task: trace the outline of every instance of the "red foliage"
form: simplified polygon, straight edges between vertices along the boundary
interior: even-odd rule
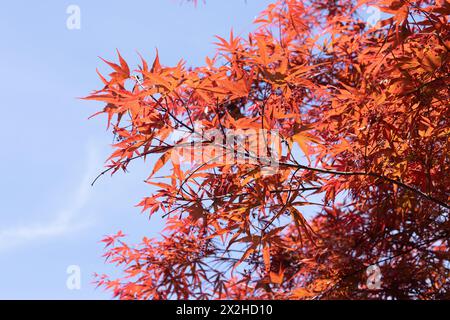
[[[368,3],[383,10],[387,17],[375,26],[369,26],[360,17],[361,7],[369,1],[304,1],[284,0],[271,5],[258,17],[256,30],[246,40],[231,34],[228,40],[217,36],[217,56],[206,59],[206,66],[188,70],[182,62],[172,67],[161,66],[157,55],[151,67],[143,60],[140,70],[132,72],[120,54],[118,64],[107,62],[114,72],[102,79],[104,87],[87,98],[107,103],[103,110],[118,140],[107,171],[125,169],[131,161],[156,153],[162,154],[147,181],[159,190],[139,203],[145,212],[165,215],[167,225],[162,239],[144,239],[140,245],[130,246],[121,240],[122,234],[105,239],[108,259],[123,268],[125,275],[122,279],[98,278],[98,284],[114,291],[120,299],[219,298],[242,299],[328,299],[345,298],[440,299],[449,298],[450,255],[448,250],[450,194],[449,91],[450,4],[446,1],[382,0]],[[202,129],[229,136],[233,132],[278,132],[282,143],[276,165],[259,155],[248,155],[253,140],[240,144],[225,145],[199,132],[199,124]],[[179,163],[176,155],[181,147],[194,155],[216,145],[227,153],[243,152],[253,160],[247,163],[219,161],[211,156],[198,161]],[[381,271],[381,285],[375,288],[367,285],[367,267],[377,265]],[[153,176],[166,165],[172,170],[164,179]],[[308,205],[315,212],[311,220],[302,216]],[[187,133],[174,141],[170,136],[181,131]],[[264,145],[271,156],[276,153],[272,146]]]

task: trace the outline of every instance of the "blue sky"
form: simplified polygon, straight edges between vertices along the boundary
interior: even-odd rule
[[[142,181],[150,171],[144,163],[135,163],[128,174],[117,174],[113,178],[105,177],[92,188],[90,182],[102,168],[104,161],[110,152],[111,134],[106,132],[105,118],[86,119],[102,105],[76,99],[101,86],[94,69],[108,70],[98,58],[114,59],[116,47],[134,68],[138,60],[136,50],[152,61],[157,47],[163,64],[170,65],[183,58],[191,65],[202,64],[205,56],[213,52],[214,35],[228,36],[231,27],[238,34],[245,34],[253,28],[251,21],[271,1],[257,0],[208,0],[206,6],[200,3],[198,7],[176,0],[80,1],[29,1],[18,0],[0,2],[0,68],[3,75],[0,79],[0,96],[3,121],[1,155],[2,178],[0,182],[1,201],[0,212],[0,299],[110,299],[110,294],[91,285],[93,272],[109,272],[113,270],[101,257],[103,250],[99,241],[103,235],[112,234],[121,229],[137,242],[142,236],[155,234],[161,226],[161,220],[149,219],[133,206],[152,191]],[[66,268],[70,265],[80,265],[82,285],[80,290],[69,290],[66,286]],[[81,30],[70,30],[66,28],[67,6],[74,4],[81,8]]]

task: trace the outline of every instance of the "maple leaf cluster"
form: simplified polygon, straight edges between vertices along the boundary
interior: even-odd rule
[[[284,0],[269,5],[256,21],[255,31],[245,38],[232,35],[227,39],[218,36],[216,56],[207,58],[204,66],[188,69],[183,61],[171,67],[161,65],[158,55],[150,66],[143,58],[138,70],[132,71],[119,53],[118,63],[105,61],[114,71],[107,77],[100,75],[104,87],[86,98],[106,103],[103,111],[117,140],[105,172],[124,171],[133,160],[157,156],[146,182],[158,189],[139,204],[148,215],[163,215],[166,226],[160,238],[146,238],[138,245],[127,245],[121,232],[105,239],[107,259],[123,270],[124,276],[115,280],[105,275],[98,277],[98,283],[122,299],[450,299],[449,206],[450,191],[449,92],[450,5],[448,1],[383,0],[379,1],[306,1]],[[276,171],[266,175],[267,163],[256,157],[252,163],[233,163],[209,161],[180,163],[173,155],[180,144],[195,153],[191,135],[203,136],[198,132],[198,123],[203,129],[226,133],[238,130],[276,131],[282,139]],[[383,11],[382,19],[374,27],[365,22],[361,10],[367,4]],[[367,267],[378,265],[382,283],[376,288],[367,285]],[[215,144],[211,139],[203,139],[200,146]],[[220,146],[228,152],[235,152],[236,146]],[[174,141],[173,134],[180,131],[187,133]]]

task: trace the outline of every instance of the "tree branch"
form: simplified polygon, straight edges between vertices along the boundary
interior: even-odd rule
[[[418,195],[423,198],[433,202],[445,208],[450,209],[450,205],[440,200],[413,187],[402,182],[379,174],[371,172],[356,172],[340,171],[317,168],[307,166],[298,164],[280,163],[280,166],[296,168],[327,174],[339,175],[348,176],[367,176],[377,178],[393,184],[397,185]]]

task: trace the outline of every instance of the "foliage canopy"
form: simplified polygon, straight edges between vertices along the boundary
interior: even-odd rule
[[[231,34],[227,39],[217,36],[217,55],[206,58],[205,66],[186,68],[183,61],[171,67],[161,65],[158,55],[150,66],[143,58],[139,70],[132,71],[119,53],[118,63],[105,61],[114,71],[107,77],[101,76],[104,87],[86,98],[106,103],[102,110],[117,140],[106,171],[125,170],[132,160],[160,153],[146,182],[158,190],[139,204],[148,215],[161,214],[166,218],[166,227],[160,239],[144,238],[139,245],[127,245],[122,232],[104,239],[107,247],[106,257],[125,271],[123,278],[112,279],[105,275],[99,276],[98,283],[122,299],[218,299],[322,299],[345,298],[440,299],[449,298],[450,256],[448,249],[450,180],[449,135],[449,92],[450,4],[446,1],[423,1],[391,0],[354,2],[349,0],[309,1],[284,0],[273,3],[255,21],[255,30],[245,39]],[[199,133],[199,124],[202,129],[226,134],[237,131],[278,132],[281,143],[276,171],[256,155],[251,163],[232,163],[208,160],[179,163],[174,155],[177,145],[195,153],[192,136],[202,137],[201,149],[218,142]],[[359,12],[365,4],[379,8],[385,17],[373,27],[363,20]],[[372,264],[380,267],[382,278],[380,288],[368,288],[366,270]],[[236,152],[237,145],[220,145],[225,152]],[[180,131],[187,133],[174,142],[173,134]],[[169,174],[158,177],[165,165]],[[305,211],[313,212],[311,217],[304,217]]]

